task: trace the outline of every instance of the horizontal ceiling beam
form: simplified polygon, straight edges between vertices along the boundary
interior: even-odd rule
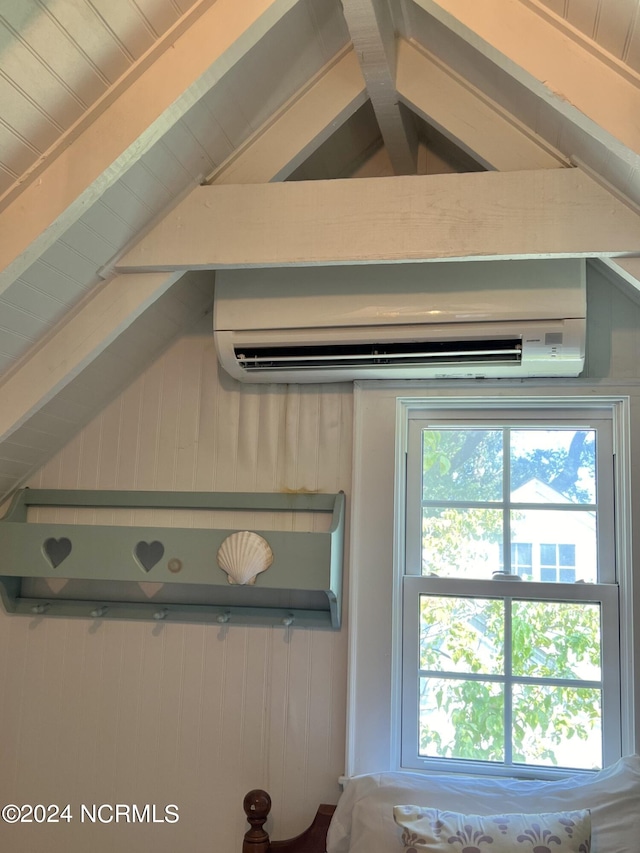
[[[182,20],[177,30],[173,28],[148,52],[132,68],[44,158],[36,170],[24,177],[5,201],[0,214],[0,294],[81,216],[83,212],[165,133],[236,63],[295,5],[296,0],[254,0],[240,3],[235,0],[202,0]]]
[[[353,49],[349,48],[340,53],[314,77],[312,81],[296,94],[217,170],[206,179],[206,183],[224,184],[235,183],[258,183],[284,180],[367,101],[368,97],[363,77]]]
[[[564,29],[551,23],[549,19],[521,0],[413,0],[417,5],[510,75],[568,119],[627,162],[637,161],[640,154],[640,95],[639,76],[630,68],[625,69],[605,61]]]
[[[420,46],[399,37],[397,45],[397,61],[396,82],[399,98],[428,123],[486,168],[502,171],[554,168],[570,165],[562,156],[479,91],[473,85]]]
[[[101,353],[153,303],[181,277],[183,273],[154,273],[150,274],[119,275],[101,287],[99,291],[83,304],[67,319],[0,383],[0,442],[4,441],[32,416]]]
[[[181,270],[185,269],[451,259],[519,258],[640,254],[640,218],[619,200],[577,168],[534,171],[476,173],[326,181],[296,182],[263,185],[199,187],[121,258],[117,267],[124,271]]]

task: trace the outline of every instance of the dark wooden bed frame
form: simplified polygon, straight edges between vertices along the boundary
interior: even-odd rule
[[[268,834],[263,828],[271,808],[271,800],[267,792],[257,789],[251,791],[245,796],[243,804],[245,813],[251,827],[244,836],[242,853],[291,853],[325,853],[328,827],[336,807],[332,805],[321,804],[312,823],[304,832],[294,838],[282,841],[271,841]]]

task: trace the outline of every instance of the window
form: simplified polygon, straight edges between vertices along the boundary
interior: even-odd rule
[[[516,410],[440,412],[430,418],[421,409],[409,413],[406,474],[406,529],[403,631],[402,742],[403,766],[479,762],[503,768],[560,767],[585,770],[603,767],[605,744],[609,756],[619,756],[619,691],[618,672],[618,618],[613,539],[613,460],[611,419],[592,412],[550,410],[523,415]]]
[[[543,394],[503,389],[493,397],[486,386],[461,395],[452,387],[438,386],[438,397],[426,397],[420,386],[364,383],[355,390],[355,430],[349,601],[350,659],[346,775],[396,769],[463,771],[546,777],[607,764],[636,750],[636,721],[633,686],[640,668],[633,656],[633,617],[629,446],[633,420],[628,396],[599,396],[595,388],[572,394],[569,386]],[[485,451],[467,464],[466,486],[461,467],[451,464],[456,445],[465,448],[458,461],[483,440]],[[565,482],[549,475],[561,454],[579,459],[577,478],[565,463]],[[470,727],[459,725],[477,707],[487,716]],[[579,629],[568,646],[566,629],[575,623]],[[541,709],[539,722],[527,714],[532,706]],[[565,745],[576,737],[581,750]]]
[[[576,581],[576,543],[553,544],[543,543],[540,547],[540,580],[544,582],[563,582],[572,583]]]

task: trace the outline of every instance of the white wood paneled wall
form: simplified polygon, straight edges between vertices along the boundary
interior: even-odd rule
[[[267,787],[274,801],[274,837],[284,837],[302,831],[320,801],[337,801],[339,775],[343,772],[346,693],[346,631],[144,624],[10,617],[0,611],[0,802],[70,803],[76,812],[81,803],[176,803],[181,815],[176,825],[69,824],[0,826],[0,848],[18,853],[41,849],[51,853],[106,853],[118,849],[139,853],[183,850],[192,853],[239,853],[245,825],[241,798],[252,787]],[[30,485],[43,487],[266,491],[290,489],[349,490],[351,474],[351,386],[244,388],[219,374],[210,333],[182,338],[39,472]],[[157,516],[148,523],[207,524],[216,522],[176,512],[172,518]]]

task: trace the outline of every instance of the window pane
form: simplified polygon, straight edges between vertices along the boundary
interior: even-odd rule
[[[512,429],[510,433],[511,497],[513,501],[524,502],[593,504],[596,500],[595,450],[595,430],[551,429]]]
[[[421,670],[494,674],[504,672],[504,606],[502,600],[448,597],[420,595],[420,666]]]
[[[500,501],[503,494],[503,434],[501,429],[445,429],[436,430],[423,430],[423,499],[430,501],[444,500],[449,501]]]
[[[502,685],[479,681],[465,681],[442,678],[420,678],[419,733],[419,752],[421,756],[457,758],[504,762],[504,694]]]
[[[503,516],[501,510],[481,509],[458,509],[450,508],[427,508],[423,509],[422,532],[422,575],[434,574],[444,577],[490,578],[493,572],[500,569],[500,545],[503,534]]]
[[[515,685],[513,689],[513,726],[514,734],[513,753],[515,762],[536,765],[570,767],[580,769],[597,769],[602,766],[601,705],[601,693],[599,689],[560,687],[544,685]]]
[[[545,567],[549,566],[554,567],[557,565],[557,546],[554,544],[544,543],[540,545],[540,564]]]
[[[523,542],[532,545],[532,565],[529,579],[552,582],[561,581],[559,569],[573,570],[574,574],[565,574],[566,579],[573,581],[597,582],[597,550],[596,513],[589,510],[555,510],[531,509],[529,510],[513,510],[510,515],[511,534],[513,543]]]
[[[601,677],[601,641],[600,604],[539,601],[514,601],[512,609],[512,664],[514,676],[528,676],[599,681]]]
[[[558,549],[559,565],[562,567],[575,567],[576,563],[575,551],[576,549],[575,544],[559,544]]]

